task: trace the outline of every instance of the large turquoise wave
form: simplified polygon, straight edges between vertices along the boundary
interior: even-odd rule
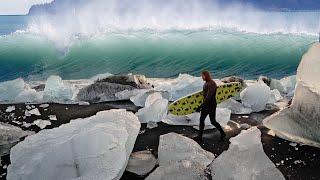
[[[53,74],[58,75],[65,79],[73,79],[88,78],[94,75],[107,72],[115,74],[130,73],[136,73],[143,74],[149,77],[171,77],[183,73],[198,75],[203,69],[210,70],[217,77],[236,75],[246,78],[254,78],[260,75],[275,77],[281,77],[294,74],[302,56],[313,42],[317,41],[317,37],[312,35],[276,34],[258,34],[227,30],[188,30],[180,31],[174,30],[163,32],[148,30],[106,33],[96,37],[74,41],[70,47],[62,51],[57,49],[54,44],[43,37],[26,33],[15,33],[0,37],[0,81],[21,77],[34,80],[43,79]]]

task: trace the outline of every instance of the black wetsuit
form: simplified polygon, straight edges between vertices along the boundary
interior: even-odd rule
[[[216,83],[212,80],[213,81],[209,81],[204,84],[203,89],[204,100],[200,108],[201,108],[201,112],[199,130],[200,128],[199,135],[200,139],[202,137],[205,124],[205,120],[208,115],[209,115],[212,126],[213,125],[219,130],[222,138],[225,137],[225,134],[221,126],[216,120],[216,109],[217,105],[216,98],[216,93],[217,87]]]

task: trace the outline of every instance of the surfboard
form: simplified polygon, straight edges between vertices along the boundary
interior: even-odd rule
[[[180,116],[194,113],[203,102],[204,98],[203,93],[203,91],[199,91],[181,98],[175,101],[169,105],[169,113]],[[230,83],[226,83],[218,86],[217,88],[216,95],[216,99],[217,103],[220,103],[230,98],[235,96],[240,92],[242,87],[241,83],[237,82],[234,82]]]

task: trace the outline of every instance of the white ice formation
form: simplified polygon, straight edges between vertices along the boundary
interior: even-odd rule
[[[214,160],[214,155],[211,153],[202,149],[196,142],[191,139],[175,133],[171,133],[160,136],[160,139],[158,151],[158,155],[159,167],[152,173],[147,177],[147,180],[166,180],[164,179],[187,180],[196,179],[201,180],[206,179],[205,172],[204,172],[207,165],[208,165]]]
[[[72,121],[68,124],[63,125],[57,128],[42,131],[32,136],[30,136],[12,148],[10,156],[11,164],[8,168],[7,180],[13,180],[21,179],[30,180],[45,180],[68,179],[89,180],[93,179],[100,180],[113,180],[120,179],[126,167],[130,155],[140,128],[140,124],[136,116],[132,113],[122,110],[111,110],[99,112],[91,117]]]
[[[290,107],[284,109],[273,115],[269,117],[264,120],[264,125],[271,129],[275,132],[277,136],[293,141],[304,144],[307,144],[315,146],[320,147],[320,135],[319,131],[320,127],[320,85],[319,81],[320,73],[320,42],[313,45],[303,57],[297,71],[297,83],[292,103]]]
[[[263,147],[261,143],[261,132],[256,126],[247,130],[242,131],[239,135],[230,139],[231,143],[228,150],[219,155],[213,162],[210,166],[211,171],[212,179],[219,180],[258,180],[285,180],[285,179],[279,170],[275,166],[273,163],[264,152]]]
[[[156,92],[148,96],[145,103],[146,106],[143,108],[138,110],[138,111],[136,114],[138,117],[141,123],[146,123],[150,121],[155,122],[159,122],[165,118],[167,114],[168,104],[168,100],[163,98],[161,94]]]
[[[128,164],[126,168],[127,171],[134,173],[141,176],[145,175],[151,171],[156,165],[157,164],[157,160],[154,156],[150,151],[138,151],[140,152],[135,152],[131,154],[129,160]]]

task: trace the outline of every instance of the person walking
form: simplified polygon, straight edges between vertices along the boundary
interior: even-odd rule
[[[203,71],[201,74],[202,78],[205,83],[203,87],[203,94],[204,98],[203,102],[197,111],[201,113],[200,118],[199,130],[199,134],[197,138],[197,140],[201,142],[202,140],[203,133],[205,124],[205,120],[208,114],[212,125],[214,125],[219,131],[221,136],[220,137],[220,141],[223,141],[226,135],[223,129],[220,124],[216,121],[216,106],[217,108],[216,96],[217,86],[215,82],[208,71]]]

